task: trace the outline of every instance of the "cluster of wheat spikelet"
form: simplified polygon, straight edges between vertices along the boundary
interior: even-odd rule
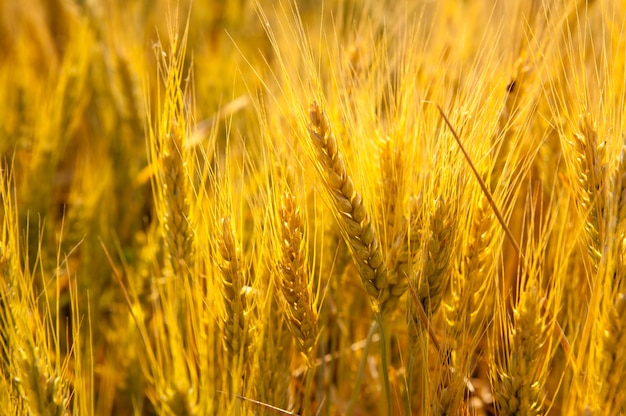
[[[553,1],[453,0],[408,2],[332,0],[322,3],[307,0],[261,1],[106,1],[0,0],[0,301],[0,414],[296,415],[514,415],[618,415],[626,413],[625,362],[626,256],[626,8],[620,0],[561,0]]]

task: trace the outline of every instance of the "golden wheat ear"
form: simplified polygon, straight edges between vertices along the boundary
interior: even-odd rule
[[[279,214],[280,218],[282,259],[278,265],[279,275],[279,285],[284,301],[284,312],[287,319],[288,326],[296,342],[297,347],[306,359],[308,366],[312,365],[312,354],[318,336],[317,315],[313,307],[313,295],[310,290],[302,228],[300,213],[297,207],[295,198],[289,191],[283,195]]]
[[[232,359],[242,356],[244,361],[247,355],[247,348],[250,341],[248,331],[248,327],[246,319],[247,303],[244,291],[245,282],[241,264],[240,251],[236,243],[231,223],[230,217],[226,216],[221,220],[221,236],[218,247],[222,261],[220,267],[222,275],[222,285],[224,302],[226,313],[224,318],[223,333],[224,345]]]
[[[388,286],[387,271],[379,241],[361,196],[355,189],[352,180],[347,171],[336,140],[331,130],[330,124],[326,115],[320,108],[316,101],[312,101],[309,111],[310,121],[309,130],[311,141],[316,152],[317,163],[333,206],[336,211],[336,216],[354,260],[358,266],[362,282],[367,292],[373,299],[378,311],[380,302],[384,302],[388,296]]]

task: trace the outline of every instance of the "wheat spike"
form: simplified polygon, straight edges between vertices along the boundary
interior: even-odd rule
[[[418,308],[421,308],[427,317],[434,315],[441,304],[444,291],[449,281],[449,268],[451,264],[454,242],[455,217],[450,203],[441,197],[435,201],[435,209],[430,219],[430,227],[424,230],[425,235],[422,242],[421,256],[416,287],[418,306],[413,299],[408,299],[407,316],[407,322],[409,333],[409,343],[413,351],[419,347],[424,328],[423,319],[420,315]],[[416,279],[411,275],[411,282]]]
[[[623,276],[626,276],[626,258],[624,258],[624,243],[626,236],[626,145],[623,145],[615,168],[611,177],[610,208],[607,216],[611,217],[606,219],[607,229],[607,234],[612,235],[612,248],[614,252],[616,261],[616,268],[615,272],[619,277],[616,282],[621,283],[623,280]],[[621,288],[616,289],[621,291]]]
[[[616,235],[620,236],[626,232],[626,144],[622,148],[619,156],[618,165],[614,173],[614,184],[613,195],[618,199],[617,208],[617,231]]]
[[[301,219],[294,196],[287,191],[282,199],[280,210],[282,259],[278,265],[280,275],[279,284],[285,306],[284,310],[289,328],[295,338],[297,347],[306,358],[310,366],[312,353],[317,337],[317,315],[313,307],[313,298],[310,290],[306,265]]]
[[[626,404],[626,390],[623,386],[623,379],[626,374],[626,350],[622,347],[626,341],[626,322],[624,321],[626,312],[626,294],[620,293],[617,297],[615,302],[610,307],[609,313],[600,335],[600,355],[598,360],[599,364],[601,388],[599,392],[598,397],[594,398],[601,406],[604,414],[611,415],[620,415],[625,410]]]
[[[548,330],[545,320],[545,315],[541,310],[541,305],[538,301],[538,291],[534,283],[531,288],[523,291],[519,294],[520,300],[513,312],[513,319],[512,326],[508,326],[504,331],[505,356],[491,363],[495,403],[499,415],[537,415],[542,414],[545,394],[543,390],[547,373],[544,367],[547,362],[542,351],[547,341]]]
[[[586,217],[585,228],[589,242],[588,249],[596,269],[602,255],[602,247],[605,234],[604,220],[606,211],[606,192],[605,175],[607,167],[604,161],[605,143],[598,143],[598,136],[590,114],[587,113],[579,118],[579,133],[574,134],[573,146],[576,157],[576,165],[579,176],[576,181],[580,184],[579,195],[579,207]]]
[[[485,197],[481,195],[473,214],[467,241],[458,269],[458,275],[452,287],[452,302],[446,306],[446,318],[454,338],[463,333],[478,334],[482,332],[481,327],[484,317],[485,303],[489,296],[485,296],[490,287],[490,282],[487,278],[489,274],[488,267],[492,264],[493,232],[492,225],[496,222],[493,213]]]
[[[389,313],[394,310],[401,297],[407,290],[409,277],[419,255],[421,243],[422,211],[422,193],[419,196],[410,198],[409,205],[409,219],[403,218],[403,224],[402,231],[396,237],[392,243],[388,255],[388,262],[391,266],[389,270],[389,296],[382,306],[383,313]]]
[[[225,347],[233,359],[243,353],[245,362],[246,351],[249,338],[247,321],[247,302],[244,290],[244,276],[241,263],[240,252],[236,244],[229,217],[224,217],[221,224],[222,228],[221,238],[219,242],[219,250],[222,260],[220,267],[222,275],[222,283],[224,302],[226,310],[226,314],[224,320],[224,343]]]
[[[17,363],[19,367],[18,373],[21,375],[15,380],[22,395],[26,400],[26,404],[31,414],[47,416],[65,416],[70,403],[70,397],[69,388],[66,380],[50,371],[51,367],[48,357],[35,346],[29,343],[24,349],[19,349],[18,354]]]
[[[316,151],[316,157],[328,191],[337,214],[337,219],[352,253],[353,259],[357,263],[362,281],[367,292],[375,301],[376,307],[388,297],[388,290],[387,270],[379,242],[360,194],[355,190],[352,180],[347,172],[344,162],[326,115],[315,101],[310,106],[309,112],[310,120],[309,130],[311,141]]]
[[[431,218],[429,236],[425,239],[422,254],[421,274],[418,289],[418,297],[428,315],[432,315],[437,311],[441,303],[443,293],[449,280],[449,269],[454,251],[455,213],[450,202],[442,198],[438,198],[435,203],[435,210]]]
[[[190,116],[189,108],[185,105],[186,95],[184,83],[183,64],[186,41],[185,34],[180,45],[174,39],[169,54],[164,54],[159,43],[157,47],[157,72],[164,79],[163,100],[158,102],[159,112],[155,126],[150,129],[150,156],[157,169],[157,177],[154,184],[157,210],[165,243],[168,266],[177,276],[187,276],[192,265],[192,228],[190,224],[191,213],[189,196],[191,186],[187,164],[188,155],[186,143]]]
[[[180,140],[173,137],[171,147],[161,158],[162,165],[163,197],[165,204],[165,211],[163,219],[164,237],[171,266],[179,275],[188,273],[188,269],[191,265],[192,241],[192,235],[189,220],[190,207],[187,198],[188,181],[183,159]],[[174,137],[179,136],[175,132]]]

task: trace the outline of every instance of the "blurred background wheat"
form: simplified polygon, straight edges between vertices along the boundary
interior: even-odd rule
[[[622,0],[439,0],[394,1],[144,0],[0,0],[0,413],[8,415],[268,415],[281,414],[314,415],[618,415],[626,413],[626,318],[626,6]]]

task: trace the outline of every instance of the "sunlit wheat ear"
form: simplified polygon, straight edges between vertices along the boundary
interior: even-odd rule
[[[420,341],[425,334],[424,329],[428,330],[431,338],[438,350],[440,349],[429,322],[430,317],[436,313],[441,304],[444,291],[449,281],[450,275],[450,268],[455,244],[454,238],[456,223],[454,210],[451,204],[441,197],[435,201],[435,206],[428,223],[423,232],[420,256],[418,260],[415,276],[410,276],[411,285],[412,297],[408,299],[407,320],[411,348],[414,350],[421,345]]]
[[[400,299],[407,289],[409,276],[416,265],[416,260],[419,256],[421,244],[422,210],[422,193],[418,196],[409,198],[409,219],[403,218],[404,226],[403,232],[396,236],[396,240],[392,242],[388,257],[390,266],[389,271],[389,297],[383,302],[381,310],[383,314],[390,313],[395,309]]]
[[[585,216],[585,228],[588,240],[588,251],[596,268],[602,255],[602,248],[605,231],[604,217],[606,212],[606,182],[605,177],[607,166],[605,162],[605,142],[599,143],[598,135],[590,114],[588,113],[580,117],[578,128],[579,132],[574,134],[573,142],[574,170],[578,175],[575,179],[577,195],[577,199],[581,213]]]
[[[300,213],[297,207],[295,197],[288,191],[282,198],[280,210],[282,259],[278,266],[280,276],[279,285],[284,301],[284,310],[289,328],[295,339],[297,347],[306,358],[309,366],[312,362],[312,354],[317,338],[318,331],[317,322],[317,315],[313,307],[313,298],[309,283],[303,234]]]
[[[623,145],[610,178],[608,197],[610,202],[610,209],[607,209],[607,217],[611,216],[604,221],[609,229],[607,229],[607,233],[614,236],[614,240],[611,244],[616,252],[617,266],[622,267],[626,265],[621,259],[622,253],[622,243],[626,234],[626,145]],[[625,274],[622,268],[621,275]]]
[[[491,368],[494,397],[498,414],[505,415],[538,415],[543,414],[545,397],[544,387],[546,382],[548,361],[544,351],[549,335],[546,314],[542,312],[542,306],[538,299],[538,291],[534,282],[531,287],[520,292],[519,301],[513,312],[513,322],[501,322],[504,350],[500,357],[492,357]]]
[[[171,265],[174,271],[180,275],[187,274],[191,265],[192,241],[192,235],[189,220],[189,201],[187,200],[188,186],[187,174],[180,151],[179,144],[173,144],[179,141],[172,138],[171,148],[161,157],[161,173],[163,184],[163,199],[165,212],[163,216],[164,237]],[[179,132],[172,132],[174,137],[178,136]]]
[[[492,211],[485,197],[481,195],[478,203],[474,209],[471,222],[459,264],[455,282],[452,286],[452,298],[450,304],[446,306],[446,318],[452,334],[455,339],[461,334],[465,332],[472,334],[480,334],[487,302],[490,297],[488,293],[491,287],[489,268],[493,261],[493,226],[495,219]]]
[[[387,270],[377,236],[371,222],[370,217],[363,203],[361,195],[355,190],[352,180],[349,176],[327,117],[316,102],[312,102],[309,111],[310,121],[309,130],[311,141],[315,150],[318,168],[323,177],[323,181],[336,212],[335,214],[344,237],[350,249],[354,260],[358,266],[362,282],[368,294],[373,298],[376,310],[388,296],[388,287]]]
[[[160,45],[156,46],[157,58],[157,74],[164,79],[165,86],[158,86],[164,98],[157,103],[159,113],[154,127],[150,128],[150,156],[157,169],[157,176],[154,184],[157,212],[162,228],[162,232],[165,243],[168,265],[176,275],[188,275],[192,262],[192,235],[190,202],[191,187],[187,163],[188,153],[186,146],[190,114],[185,102],[187,98],[183,64],[187,37],[185,31],[180,45],[173,41],[170,53],[163,55]]]
[[[39,347],[28,344],[25,349],[17,352],[17,364],[19,377],[15,380],[23,398],[25,399],[30,414],[58,416],[56,415],[66,415],[70,400],[70,396],[69,387],[66,380],[51,371],[51,365],[45,352],[42,353]]]
[[[428,315],[432,315],[437,311],[441,304],[443,293],[447,286],[450,276],[449,270],[455,246],[456,216],[455,210],[451,203],[441,197],[435,201],[435,208],[430,221],[430,226],[424,239],[418,290],[418,297]]]
[[[615,415],[620,414],[626,409],[626,388],[622,378],[626,375],[626,350],[624,346],[626,339],[626,294],[620,292],[615,302],[610,308],[609,315],[603,327],[601,339],[601,353],[598,359],[599,371],[601,378],[601,389],[597,398],[597,402],[600,403],[605,414]]]
[[[221,222],[221,236],[218,247],[222,261],[220,265],[224,303],[226,312],[224,319],[223,331],[224,345],[232,358],[237,357],[242,353],[245,361],[247,346],[250,341],[248,331],[247,312],[248,308],[246,296],[244,292],[245,285],[239,248],[237,246],[229,217],[224,217]]]

